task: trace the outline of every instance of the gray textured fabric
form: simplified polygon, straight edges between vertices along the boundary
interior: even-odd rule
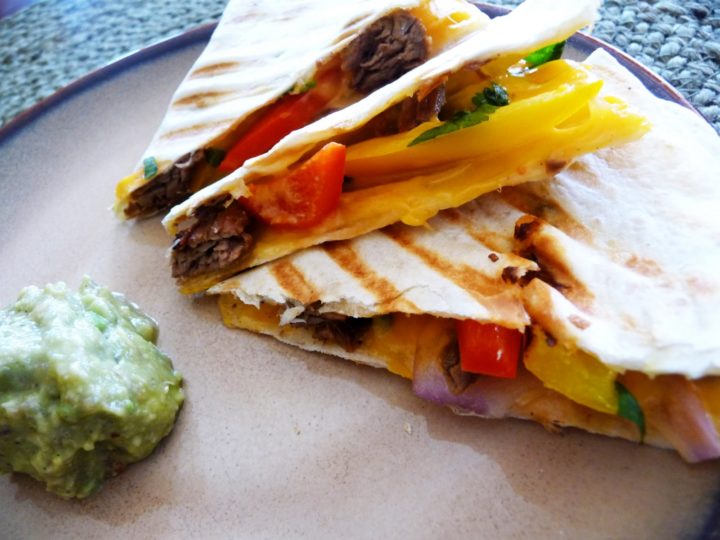
[[[41,99],[81,76],[121,56],[204,23],[218,20],[226,0],[195,0],[191,2],[172,0],[75,0],[71,2],[60,0],[42,0],[36,4],[0,21],[0,126]],[[629,1],[605,0],[601,18],[592,33],[627,52],[658,73],[679,89],[707,118],[720,132],[720,4],[719,0],[675,1]],[[521,0],[494,0],[496,4],[511,6],[519,4]]]

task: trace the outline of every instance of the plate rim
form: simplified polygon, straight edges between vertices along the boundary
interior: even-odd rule
[[[170,37],[161,39],[147,46],[132,50],[70,82],[18,114],[0,128],[0,143],[8,139],[17,131],[60,103],[85,89],[138,64],[174,50],[208,40],[219,23],[210,21]],[[664,95],[659,97],[671,100],[693,111],[714,128],[697,108],[669,82],[628,54],[603,40],[582,32],[577,32],[569,38],[575,47],[587,53],[599,48],[604,49],[641,80],[648,89],[657,95],[648,84],[661,89]],[[512,11],[508,7],[470,0],[475,5],[492,18],[504,15]]]
[[[160,39],[149,45],[128,52],[94,69],[65,85],[18,114],[0,128],[0,146],[20,130],[65,101],[89,88],[142,63],[179,49],[208,41],[217,26],[217,21],[202,24],[172,36]],[[570,39],[576,48],[586,53],[601,47],[637,76],[642,75],[641,80],[647,88],[649,83],[661,89],[665,97],[693,111],[711,125],[698,109],[670,83],[634,58],[616,47],[600,39],[583,32],[576,32]],[[698,539],[714,538],[720,526],[720,491],[718,491],[710,505],[699,530]],[[488,15],[494,17],[506,14],[511,11],[508,7],[470,0]]]

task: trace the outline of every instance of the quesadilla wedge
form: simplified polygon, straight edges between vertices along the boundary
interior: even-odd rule
[[[690,463],[720,457],[720,277],[720,230],[712,212],[720,206],[720,137],[694,112],[656,98],[611,57],[600,50],[585,62],[604,75],[607,95],[620,97],[649,117],[653,127],[643,139],[583,157],[553,179],[504,189],[432,218],[425,229],[397,225],[351,240],[314,247],[236,276],[210,289],[218,298],[226,325],[263,333],[295,345],[379,367],[411,379],[416,394],[459,412],[492,418],[513,417],[535,420],[553,431],[565,426],[674,449]]]
[[[420,226],[443,208],[456,207],[498,187],[545,178],[567,166],[578,155],[642,136],[647,127],[643,118],[631,112],[619,99],[598,97],[603,82],[587,68],[565,60],[536,66],[522,58],[539,47],[550,46],[593,20],[597,1],[528,0],[509,15],[497,18],[452,47],[360,101],[289,134],[269,152],[249,161],[241,168],[172,209],[163,223],[176,238],[171,253],[173,274],[184,293],[197,293],[240,271],[314,244],[353,237],[398,222]],[[395,131],[409,105],[412,121],[397,133],[381,135],[389,122]],[[421,120],[429,98],[433,112],[431,120]]]
[[[268,150],[285,135],[336,109],[349,105],[451,46],[467,34],[486,25],[487,17],[475,7],[463,0],[360,0],[349,2],[322,0],[274,0],[269,2],[231,0],[208,44],[176,91],[158,130],[135,171],[117,184],[115,210],[122,219],[149,216],[168,209],[196,191],[238,168],[246,160]]]

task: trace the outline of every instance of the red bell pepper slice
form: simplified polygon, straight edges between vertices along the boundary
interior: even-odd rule
[[[332,70],[319,76],[315,87],[301,94],[287,95],[271,106],[260,118],[228,151],[218,168],[221,172],[230,173],[242,166],[245,161],[268,151],[287,134],[306,125],[315,120],[337,93],[342,75],[339,70]]]
[[[331,142],[327,144],[302,165],[286,174],[272,178],[268,181],[250,185],[251,196],[242,200],[244,205],[262,221],[269,225],[293,228],[306,228],[318,223],[336,209],[340,200],[344,176],[346,149],[343,145]]]
[[[460,362],[462,370],[468,372],[505,378],[515,378],[523,343],[523,335],[519,330],[506,328],[495,324],[487,323],[481,323],[471,320],[457,320],[456,329],[460,351]]]

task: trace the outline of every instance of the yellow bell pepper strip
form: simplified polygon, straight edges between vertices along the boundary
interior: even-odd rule
[[[543,382],[545,386],[562,394],[574,401],[597,411],[616,415],[619,409],[618,394],[615,384],[617,373],[587,353],[558,343],[540,329],[534,328],[533,337],[524,357],[525,367]]]
[[[420,169],[430,169],[452,162],[474,159],[490,159],[500,153],[508,152],[541,140],[549,132],[573,116],[597,96],[602,86],[601,80],[595,82],[561,86],[556,90],[500,108],[486,122],[442,136],[422,144],[408,147],[410,143],[427,130],[443,125],[436,121],[424,123],[406,133],[373,139],[350,146],[347,151],[346,174],[356,180],[362,177],[385,176]]]
[[[489,120],[491,114],[495,112],[498,107],[507,106],[509,103],[509,98],[506,90],[501,86],[493,82],[491,85],[476,93],[471,99],[475,109],[471,111],[462,110],[456,112],[450,120],[444,122],[438,126],[429,129],[421,134],[410,142],[407,146],[412,146],[422,143],[458,130],[467,128]]]
[[[337,208],[319,223],[301,230],[292,230],[285,227],[261,227],[256,231],[254,248],[248,256],[216,272],[189,278],[180,285],[183,294],[194,294],[244,269],[269,261],[311,245],[354,237],[399,222],[415,226],[424,224],[441,210],[460,206],[484,194],[503,187],[548,178],[549,167],[562,166],[576,156],[613,144],[619,144],[636,138],[645,132],[645,119],[626,113],[620,105],[603,102],[597,109],[593,108],[575,125],[568,125],[562,129],[550,128],[537,141],[482,160],[465,161],[420,175],[373,187],[364,187],[361,179],[352,179],[358,190],[342,192]],[[449,138],[452,134],[427,144]]]
[[[704,407],[708,412],[712,419],[719,433],[720,433],[720,377],[715,376],[701,378],[703,379],[692,381],[692,385],[696,390],[702,401]]]

